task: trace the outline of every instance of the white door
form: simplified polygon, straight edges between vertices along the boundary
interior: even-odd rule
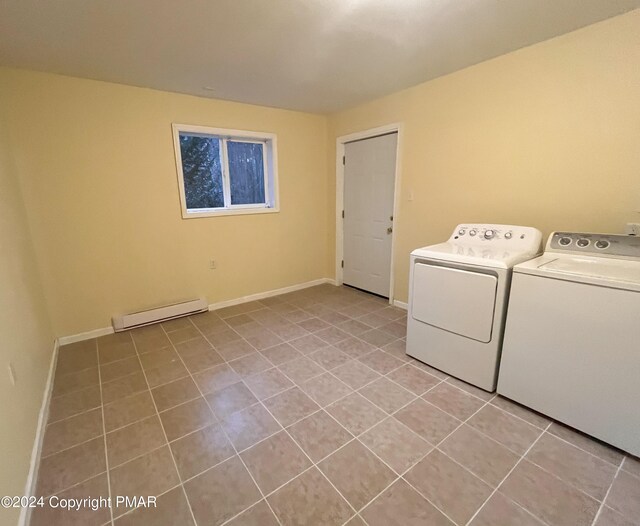
[[[343,283],[389,298],[390,288],[391,251],[395,176],[397,132],[345,144],[344,193],[344,219],[343,223],[344,239],[344,260]]]

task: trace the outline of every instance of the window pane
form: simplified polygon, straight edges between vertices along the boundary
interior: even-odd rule
[[[263,151],[263,143],[250,143],[234,141],[228,141],[227,146],[230,181],[231,204],[235,205],[244,204],[254,204],[265,203]]]
[[[224,201],[221,162],[220,155],[220,139],[213,137],[205,137],[180,133],[180,144],[187,209],[224,207]]]

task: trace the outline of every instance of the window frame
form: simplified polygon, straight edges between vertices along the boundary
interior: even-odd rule
[[[269,213],[279,213],[278,175],[277,166],[277,138],[276,134],[271,133],[181,124],[173,123],[172,127],[175,157],[181,206],[182,218],[186,219],[232,215],[239,215]],[[194,134],[218,138],[221,142],[220,152],[221,158],[224,202],[229,204],[219,208],[187,209],[180,140],[180,133]],[[228,156],[226,144],[229,141],[236,141],[259,144],[263,144],[263,165],[265,198],[266,204],[232,204]]]

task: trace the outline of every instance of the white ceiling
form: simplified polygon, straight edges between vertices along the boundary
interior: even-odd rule
[[[196,95],[320,113],[336,111],[425,81],[488,59],[640,7],[640,0],[0,0],[0,64]]]

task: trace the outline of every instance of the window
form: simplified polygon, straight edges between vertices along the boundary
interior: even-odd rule
[[[276,136],[272,134],[181,125],[174,124],[173,129],[175,150],[183,218],[235,214],[277,212]]]

